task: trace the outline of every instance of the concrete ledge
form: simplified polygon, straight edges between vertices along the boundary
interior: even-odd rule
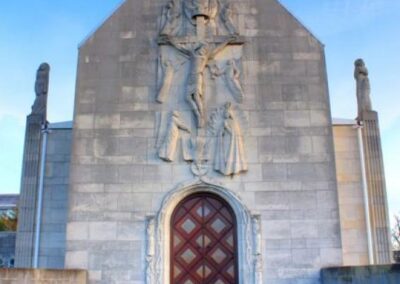
[[[321,278],[323,284],[349,284],[353,283],[374,284],[379,284],[383,283],[392,284],[400,283],[400,264],[395,264],[393,265],[383,265],[369,266],[347,267],[340,267],[326,268],[321,270]]]
[[[30,283],[39,284],[45,283],[72,284],[87,284],[87,279],[88,273],[84,270],[57,270],[35,269],[0,269],[0,283],[5,284],[32,284]]]

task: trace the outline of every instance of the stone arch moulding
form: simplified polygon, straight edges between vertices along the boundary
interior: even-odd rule
[[[189,195],[199,192],[207,192],[212,193],[224,199],[232,208],[235,214],[237,221],[237,237],[239,280],[239,284],[262,284],[261,236],[260,215],[252,215],[237,195],[231,191],[203,177],[204,178],[180,184],[174,189],[167,193],[163,200],[161,207],[156,216],[147,216],[147,224],[146,273],[146,284],[170,284],[170,221],[172,213],[179,202]]]

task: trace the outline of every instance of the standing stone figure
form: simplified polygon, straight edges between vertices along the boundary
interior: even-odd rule
[[[163,72],[163,78],[162,83],[157,96],[157,100],[159,103],[163,103],[168,96],[169,94],[174,75],[174,73],[178,71],[179,67],[185,63],[183,62],[179,62],[175,64],[170,60],[161,60],[161,64]]]
[[[225,67],[223,68],[219,68],[215,63],[214,65],[210,67],[211,72],[213,77],[224,75],[227,83],[228,87],[236,101],[240,103],[243,101],[244,96],[240,81],[240,71],[236,64],[234,59],[229,59],[231,60],[228,60]]]
[[[227,4],[222,11],[220,15],[220,17],[229,34],[233,35],[237,35],[239,34],[236,28],[233,24],[233,19],[232,21],[233,13],[233,9],[231,4]]]
[[[233,112],[231,103],[229,102],[225,104],[223,116],[223,122],[220,130],[217,136],[217,142],[215,156],[215,162],[214,169],[219,172],[225,175],[234,175],[239,173],[248,169],[247,162],[245,155],[243,138],[239,124],[238,124]]]
[[[209,43],[201,42],[196,44],[191,48],[187,48],[183,45],[176,42],[172,39],[166,36],[165,40],[174,47],[190,60],[191,65],[187,83],[187,93],[186,98],[194,113],[197,121],[197,127],[202,128],[204,124],[204,108],[203,104],[204,94],[204,72],[209,62],[231,42],[235,40],[237,37],[232,37],[228,40],[218,45],[214,49],[210,49]]]
[[[162,23],[163,23],[160,31],[160,35],[163,35],[176,36],[179,34],[181,27],[181,23],[182,9],[180,1],[176,0],[171,0],[166,6],[163,11],[163,19]]]
[[[368,111],[372,110],[372,106],[370,96],[370,84],[368,75],[368,71],[363,60],[361,59],[357,59],[354,64],[355,64],[355,68],[354,75],[356,82],[356,91],[358,107],[358,115],[356,119],[359,125],[363,120],[363,111]]]
[[[32,106],[32,114],[46,114],[47,100],[48,91],[49,83],[49,74],[50,68],[49,64],[45,63],[42,63],[39,67],[37,71],[35,86],[35,90],[36,96],[34,103]]]
[[[161,146],[158,153],[159,157],[164,160],[170,162],[174,160],[176,150],[178,141],[180,136],[180,129],[190,133],[190,130],[180,118],[179,112],[173,111],[168,122],[165,136]]]

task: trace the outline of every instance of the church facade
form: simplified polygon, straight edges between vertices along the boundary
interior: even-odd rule
[[[35,261],[38,267],[82,269],[88,270],[90,283],[299,283],[318,283],[320,268],[332,266],[390,263],[389,226],[377,113],[373,111],[369,98],[369,83],[365,65],[356,65],[357,96],[360,107],[357,121],[331,119],[323,45],[275,0],[226,1],[208,0],[137,1],[127,0],[80,47],[73,123],[47,124],[46,105],[49,67],[43,65],[38,71],[36,99],[27,123],[20,207],[20,224],[17,238],[16,267],[30,267]]]

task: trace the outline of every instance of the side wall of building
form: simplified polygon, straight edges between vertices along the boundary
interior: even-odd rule
[[[343,265],[365,265],[369,264],[368,252],[367,233],[365,218],[365,213],[364,196],[362,186],[360,151],[357,130],[353,125],[336,125],[333,127],[335,151],[338,187],[341,228],[341,232],[343,251]]]
[[[66,227],[68,207],[69,169],[70,165],[71,149],[71,140],[72,132],[71,127],[61,128],[50,125],[47,137],[47,142],[43,196],[39,255],[38,268],[64,268],[65,251],[66,243]],[[40,163],[39,158],[41,150],[40,127],[37,127],[34,132],[30,127],[26,134],[26,142],[24,159],[25,171],[23,171],[19,210],[19,221],[16,248],[16,267],[23,268],[31,268],[33,264],[37,207],[38,183],[40,174],[38,168]],[[35,167],[32,166],[32,157],[34,157]],[[33,137],[37,140],[36,143],[32,143]]]
[[[66,243],[66,227],[68,212],[68,202],[69,174],[71,151],[71,139],[72,129],[56,129],[52,128],[48,136],[48,143],[46,159],[45,179],[43,199],[43,205],[41,231],[39,261],[39,267],[52,269],[59,268],[64,268],[64,264]]]

